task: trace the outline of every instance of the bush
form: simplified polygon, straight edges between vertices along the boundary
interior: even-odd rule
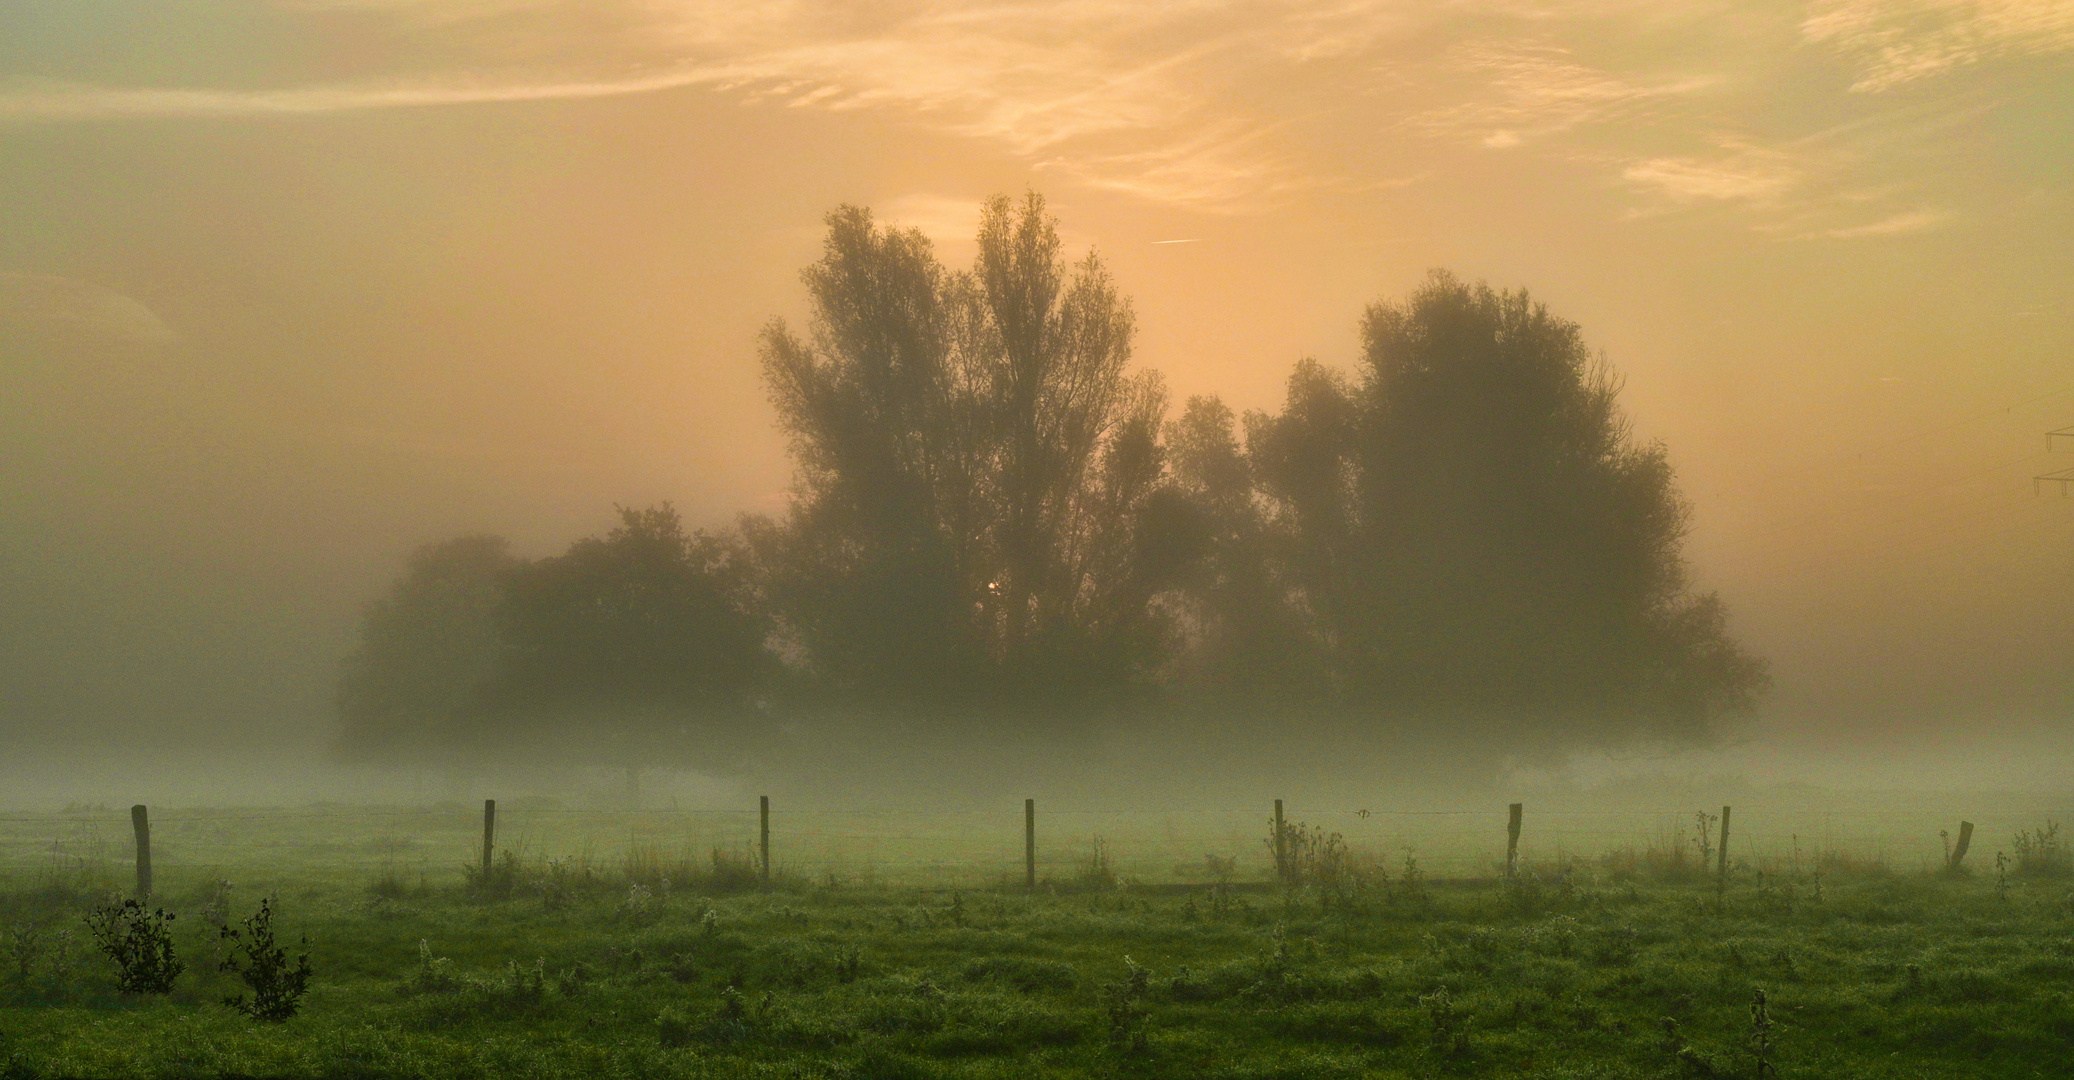
[[[2074,875],[2074,861],[2059,833],[2059,823],[2049,820],[2043,827],[2018,832],[2014,837],[2013,846],[2016,856],[2016,871],[2023,876],[2060,878]]]
[[[296,1015],[312,974],[305,950],[290,967],[286,952],[277,945],[271,923],[272,913],[270,898],[263,898],[257,911],[243,921],[244,933],[227,926],[220,928],[220,936],[234,947],[234,951],[221,962],[218,969],[238,975],[253,992],[250,1001],[242,994],[223,998],[223,1003],[255,1021],[282,1022]],[[307,937],[301,940],[302,949],[307,950]]]
[[[114,961],[118,970],[118,989],[125,993],[170,993],[175,979],[185,970],[184,963],[177,959],[170,932],[170,924],[177,916],[162,909],[145,910],[139,901],[133,899],[99,906],[85,917],[97,948]]]

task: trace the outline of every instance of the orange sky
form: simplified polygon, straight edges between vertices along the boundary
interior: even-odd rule
[[[1163,370],[1173,390],[1271,409],[1297,357],[1350,364],[1362,305],[1407,291],[1430,266],[1533,291],[1574,321],[1627,377],[1626,404],[1642,436],[1666,440],[1697,511],[1691,559],[1779,678],[1759,734],[1777,745],[1895,745],[1942,726],[2005,732],[2074,718],[2074,500],[2033,496],[2031,475],[2073,466],[2042,434],[2074,419],[2074,10],[2059,0],[1817,0],[1811,3],[1363,3],[753,4],[656,0],[310,0],[169,5],[22,0],[0,17],[0,610],[0,727],[87,739],[161,720],[204,733],[280,718],[299,731],[326,723],[330,680],[357,613],[416,542],[474,529],[505,533],[536,554],[607,526],[613,504],[673,500],[698,523],[782,506],[789,469],[757,379],[753,333],[770,314],[801,315],[798,270],[817,255],[821,214],[847,200],[927,230],[960,263],[983,196],[1035,187],[1049,197],[1072,249],[1100,249],[1140,312],[1137,361]]]

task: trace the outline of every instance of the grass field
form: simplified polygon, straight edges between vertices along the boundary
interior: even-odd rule
[[[969,842],[1001,858],[954,881],[940,852],[955,830],[828,821],[819,835],[871,841],[759,885],[739,816],[671,845],[637,818],[538,818],[487,876],[460,865],[480,821],[464,814],[192,813],[166,815],[157,903],[178,913],[173,939],[188,968],[169,995],[118,994],[112,964],[88,943],[83,913],[123,881],[130,845],[106,812],[10,818],[0,1076],[695,1076],[1712,1077],[2061,1077],[2074,1075],[2074,898],[2059,842],[1996,866],[2013,837],[1981,832],[1966,875],[1817,846],[1735,857],[1724,889],[1682,832],[1586,854],[1541,852],[1509,882],[1484,855],[1346,846],[1324,830],[1290,825],[1291,885],[1273,882],[1257,814],[1176,837],[1170,825],[1110,822],[1130,843],[1058,842],[1034,894],[1020,887],[1018,835]],[[216,968],[219,923],[244,917],[270,892],[287,943],[307,934],[315,978],[300,1015],[282,1024],[253,1023],[219,1004],[239,984]]]

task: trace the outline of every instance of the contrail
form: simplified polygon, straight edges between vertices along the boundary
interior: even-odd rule
[[[1156,241],[1150,242],[1154,245],[1183,244],[1190,243],[1201,242],[1203,238],[1190,238],[1188,239],[1180,239]]]

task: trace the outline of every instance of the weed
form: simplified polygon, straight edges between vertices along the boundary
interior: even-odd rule
[[[703,884],[712,892],[722,894],[755,890],[761,883],[757,860],[753,852],[746,849],[730,849],[715,847],[710,851],[711,875]]]
[[[408,896],[409,892],[407,885],[394,867],[385,867],[382,872],[368,887],[369,894],[379,899],[392,900],[399,900]]]
[[[24,922],[11,925],[6,932],[5,945],[10,976],[23,985],[28,984],[39,961],[50,946],[45,927],[37,923]]]
[[[1702,810],[1694,813],[1694,835],[1691,841],[1699,856],[1699,865],[1702,871],[1712,862],[1715,850],[1713,842],[1713,828],[1719,820],[1718,816]]]
[[[308,937],[301,938],[302,951],[291,968],[285,951],[277,944],[272,924],[273,913],[271,898],[262,898],[256,913],[242,921],[244,932],[227,926],[219,928],[219,936],[235,950],[219,964],[219,970],[237,975],[253,993],[249,1002],[243,994],[224,997],[223,1003],[254,1021],[283,1022],[296,1015],[312,974],[307,951]]]
[[[1450,1056],[1460,1056],[1468,1051],[1468,1017],[1457,1008],[1452,996],[1444,985],[1419,998],[1420,1005],[1427,1015],[1430,1031],[1431,1046],[1435,1053]]]
[[[502,986],[495,987],[506,1000],[513,1004],[523,1005],[536,1004],[545,998],[547,986],[544,958],[536,958],[535,964],[530,967],[521,966],[516,959],[507,960],[505,976]]]
[[[1108,846],[1103,837],[1097,835],[1093,840],[1090,854],[1081,867],[1073,882],[1078,887],[1096,890],[1111,890],[1117,886],[1118,880],[1113,868]]]
[[[1998,850],[1995,857],[1996,875],[1996,894],[1998,900],[2006,901],[2008,897],[2008,873],[2011,862],[2006,853]]]
[[[177,916],[162,909],[147,911],[137,900],[131,899],[118,904],[108,903],[96,908],[85,917],[97,948],[117,965],[118,990],[125,993],[171,993],[175,979],[186,969],[184,963],[177,958],[169,926]]]
[[[647,925],[655,920],[661,910],[662,904],[651,887],[637,881],[629,886],[626,894],[619,905],[618,914],[628,925],[637,927]]]
[[[1299,822],[1282,826],[1279,846],[1272,818],[1265,844],[1278,856],[1281,879],[1289,885],[1311,885],[1336,896],[1351,881],[1352,867],[1349,853],[1341,833],[1328,833],[1321,827]]]
[[[2015,855],[2017,873],[2026,876],[2058,878],[2074,876],[2074,861],[2059,834],[2059,823],[2049,820],[2043,827],[2016,832],[2012,845]]]
[[[1147,1023],[1148,1013],[1143,1004],[1150,988],[1150,972],[1125,955],[1126,977],[1121,981],[1103,984],[1097,992],[1108,1043],[1111,1048],[1126,1054],[1144,1053],[1148,1046]]]
[[[1424,904],[1428,898],[1423,886],[1424,875],[1413,850],[1407,848],[1403,859],[1399,882],[1400,893],[1405,900]]]
[[[419,992],[443,993],[458,990],[464,985],[464,981],[452,971],[452,962],[446,957],[435,958],[427,941],[421,939],[418,945],[418,965],[405,984],[408,989]]]
[[[508,899],[525,873],[518,853],[508,848],[498,853],[493,862],[487,865],[475,863],[463,863],[462,870],[469,889],[488,899]]]
[[[839,983],[847,984],[855,981],[861,970],[861,951],[856,945],[844,945],[837,949],[834,965],[834,970]]]
[[[1771,1059],[1774,1051],[1773,1032],[1774,1023],[1770,1015],[1766,993],[1762,988],[1756,988],[1749,1008],[1750,1022],[1748,1044],[1754,1059],[1754,1075],[1757,1080],[1762,1080],[1767,1076],[1775,1077],[1779,1074]]]
[[[554,985],[556,992],[566,997],[576,997],[582,995],[596,979],[590,965],[578,959],[570,968],[561,970],[554,977]]]

